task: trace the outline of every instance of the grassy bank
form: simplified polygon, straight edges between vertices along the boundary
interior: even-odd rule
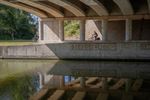
[[[0,46],[15,46],[26,45],[30,45],[36,42],[28,41],[0,41]]]

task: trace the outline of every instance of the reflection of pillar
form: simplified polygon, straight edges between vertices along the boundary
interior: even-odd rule
[[[65,85],[64,76],[60,76],[60,87],[64,87]]]
[[[103,90],[107,90],[108,89],[107,78],[104,78],[103,76],[102,81],[102,88]]]
[[[85,79],[84,77],[80,77],[80,86],[83,88],[86,86]]]
[[[71,82],[71,76],[68,76],[68,82]]]
[[[42,19],[39,19],[39,33],[38,31],[39,35],[38,33],[39,39],[39,41],[44,40],[44,30],[43,23]]]
[[[132,20],[130,19],[126,19],[125,32],[125,40],[128,41],[132,39]]]
[[[125,83],[125,91],[128,92],[130,91],[131,87],[131,81],[132,83],[131,79],[127,79]]]
[[[103,19],[102,22],[102,41],[106,41],[107,39],[107,31],[108,21],[105,19]]]
[[[38,72],[39,80],[39,88],[41,89],[43,87],[44,83],[44,75],[42,73]]]
[[[85,20],[80,20],[80,41],[85,41]]]
[[[64,20],[59,20],[59,37],[61,41],[64,41]]]

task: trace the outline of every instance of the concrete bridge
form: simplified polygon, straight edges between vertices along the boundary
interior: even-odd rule
[[[0,0],[0,3],[6,5],[29,12],[40,17],[39,24],[39,43],[45,43],[40,45],[13,47],[1,47],[0,54],[0,58],[50,58],[71,59],[89,59],[87,58],[94,59],[138,59],[150,59],[150,42],[149,44],[150,37],[150,33],[149,35],[150,29],[150,0]],[[65,40],[64,33],[64,20],[80,20],[80,40],[74,41],[69,42]],[[97,32],[100,37],[100,41],[89,41],[88,38],[94,31]]]

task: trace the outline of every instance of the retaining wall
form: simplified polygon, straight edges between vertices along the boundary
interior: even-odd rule
[[[0,47],[0,57],[3,58],[28,58],[47,59],[150,59],[150,42],[122,42],[118,43],[114,42],[110,43],[89,42],[69,42],[65,43],[59,43],[43,44],[39,45],[21,46],[12,46]]]

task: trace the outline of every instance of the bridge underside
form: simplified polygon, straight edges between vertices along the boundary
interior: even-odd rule
[[[21,9],[28,12],[36,15],[40,17],[39,24],[39,40],[44,42],[51,43],[63,41],[65,40],[64,35],[64,21],[67,20],[79,20],[80,22],[80,41],[84,41],[87,40],[89,33],[90,35],[95,32],[93,31],[97,32],[100,37],[101,42],[102,41],[122,41],[127,40],[125,41],[136,40],[150,40],[149,35],[150,30],[149,26],[150,20],[149,22],[150,16],[150,0],[96,0],[0,0],[0,3],[6,5],[19,9]]]
[[[40,17],[39,22],[39,33],[38,31],[39,38],[39,42],[47,44],[47,45],[37,46],[30,46],[23,50],[21,47],[13,49],[13,47],[7,50],[7,46],[5,49],[9,52],[4,52],[1,50],[4,58],[19,57],[26,57],[30,55],[34,58],[41,55],[46,58],[77,59],[79,58],[84,59],[86,58],[91,59],[98,59],[102,58],[107,59],[150,59],[150,52],[149,54],[150,46],[149,42],[150,38],[150,7],[150,0],[0,0],[0,3],[6,5],[26,11],[36,15]],[[69,43],[65,41],[64,32],[64,20],[76,20],[80,21],[79,26],[80,24],[80,33],[79,40],[70,42]],[[89,41],[89,37],[95,32],[96,32],[101,39],[97,41]],[[41,50],[42,46],[45,46],[48,50],[37,51]],[[21,50],[22,52],[26,51],[24,56],[24,53],[20,54]],[[35,51],[35,54],[29,51]]]
[[[126,16],[124,18],[130,17],[131,18],[139,18],[144,17],[142,18],[147,18],[149,17],[150,9],[150,1],[148,0],[106,0],[0,0],[0,3],[20,9],[21,9],[34,14],[42,18],[67,18],[65,19],[71,18],[69,19],[77,18],[86,19],[90,18],[93,19],[97,18],[104,19],[102,18],[115,19],[122,18],[122,16]]]

